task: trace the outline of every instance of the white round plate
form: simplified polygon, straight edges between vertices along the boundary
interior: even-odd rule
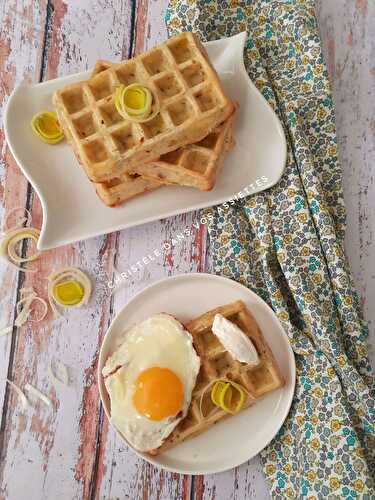
[[[152,464],[170,471],[188,474],[208,474],[220,472],[237,466],[257,455],[274,437],[286,418],[293,398],[295,383],[295,364],[294,355],[286,335],[278,319],[268,305],[254,293],[242,285],[229,279],[210,274],[194,273],[167,278],[151,285],[136,295],[119,313],[112,323],[104,339],[99,356],[98,377],[100,394],[106,415],[110,419],[110,403],[101,372],[107,359],[121,343],[122,334],[129,327],[155,313],[166,312],[185,322],[213,308],[239,299],[243,300],[256,319],[278,363],[286,383],[284,387],[266,396],[255,405],[224,421],[219,423],[201,435],[191,439],[156,457],[134,451],[140,456]]]
[[[33,115],[41,110],[52,109],[52,93],[66,85],[88,78],[91,72],[80,73],[33,85],[22,85],[16,88],[10,97],[6,108],[4,122],[6,140],[17,163],[39,196],[43,211],[43,222],[37,248],[44,250],[103,234],[205,207],[214,206],[234,197],[246,187],[248,194],[259,192],[276,184],[283,173],[286,159],[286,141],[279,121],[272,109],[250,80],[244,67],[243,50],[247,36],[245,32],[238,35],[205,44],[211,61],[219,74],[225,91],[232,100],[239,102],[240,107],[235,122],[235,134],[236,146],[225,158],[224,166],[212,191],[202,192],[197,189],[177,186],[166,186],[144,196],[136,197],[118,208],[107,208],[98,198],[93,187],[75,158],[71,148],[66,142],[53,146],[41,142],[31,131],[30,122]]]

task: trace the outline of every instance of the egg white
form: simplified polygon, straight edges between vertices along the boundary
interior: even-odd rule
[[[124,334],[124,341],[118,350],[108,359],[102,372],[105,379],[105,384],[111,400],[111,419],[113,424],[131,446],[140,451],[148,451],[158,448],[177,425],[186,416],[191,400],[191,396],[200,367],[200,360],[194,349],[191,336],[176,319],[166,313],[159,313],[134,326]],[[139,414],[133,404],[133,396],[137,377],[145,370],[156,366],[162,368],[168,368],[178,376],[183,385],[183,401],[181,412],[177,416],[158,421],[153,421]]]

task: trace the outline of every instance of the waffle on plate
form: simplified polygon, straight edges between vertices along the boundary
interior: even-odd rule
[[[111,403],[111,419],[116,428],[134,448],[152,455],[157,455],[186,440],[207,430],[217,422],[254,404],[264,395],[281,387],[284,383],[273,355],[255,320],[241,300],[209,311],[183,326],[177,319],[166,313],[155,314],[127,330],[120,345],[107,359],[102,372]],[[224,386],[229,395],[225,401]]]
[[[138,164],[131,172],[158,181],[164,184],[174,184],[193,187],[203,191],[211,190],[214,186],[216,178],[222,164],[223,153],[231,150],[234,144],[233,131],[234,111],[231,116],[199,142],[185,146],[170,152],[151,162]],[[129,186],[128,178],[124,176],[124,195],[113,199],[105,184],[97,186],[97,192],[106,204],[112,206],[128,199],[126,193]],[[98,60],[93,70],[92,77],[108,68],[113,64],[103,60]],[[115,181],[117,195],[121,190],[121,179]]]
[[[233,148],[233,138],[232,131],[234,114],[221,124],[213,131],[200,141],[194,144],[185,146],[176,150],[162,155],[158,160],[142,164],[134,168],[133,172],[152,179],[158,180],[166,184],[174,184],[196,188],[202,191],[209,191],[214,187],[215,181],[223,161],[223,153]]]
[[[108,207],[115,207],[134,197],[154,190],[163,185],[161,182],[154,179],[144,177],[137,174],[122,173],[119,177],[106,182],[98,183],[94,183],[97,195]]]
[[[228,414],[211,402],[209,389],[202,398],[202,393],[212,381],[221,378],[229,379],[242,385],[247,391],[249,395],[242,409],[249,407],[266,394],[283,386],[284,382],[278,368],[276,361],[255,320],[242,301],[237,301],[230,304],[218,307],[189,322],[185,326],[192,335],[195,348],[201,360],[201,367],[193,393],[188,414],[166,439],[161,447],[149,453],[156,455],[173,447],[179,443],[197,435],[207,430],[217,422],[229,416]],[[230,353],[226,351],[211,330],[215,314],[220,314],[235,324],[250,338],[257,350],[260,360],[259,365],[252,367],[234,360]],[[200,409],[201,398],[202,400],[202,413]]]
[[[122,173],[131,172],[138,165],[157,159],[162,155],[185,145],[200,141],[233,113],[233,105],[224,93],[217,75],[210,63],[204,49],[193,33],[183,33],[133,59],[116,64],[103,71],[99,72],[89,80],[68,85],[54,94],[53,100],[61,126],[67,139],[80,159],[89,178],[96,183],[118,178]],[[135,82],[147,86],[160,104],[160,112],[152,119],[143,123],[136,123],[126,120],[117,112],[114,102],[114,92],[120,84],[128,85]]]

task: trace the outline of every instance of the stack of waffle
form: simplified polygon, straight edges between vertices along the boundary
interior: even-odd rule
[[[62,129],[78,160],[82,165],[89,179],[94,183],[97,193],[107,206],[116,206],[137,195],[156,189],[165,184],[175,184],[193,187],[206,191],[213,188],[223,154],[233,145],[232,130],[234,106],[224,93],[217,75],[210,63],[204,49],[193,33],[183,33],[133,59],[116,64],[98,61],[89,80],[69,85],[56,92],[53,99]],[[160,111],[148,121],[139,123],[125,119],[116,109],[114,97],[117,88],[121,85],[127,86],[136,82],[151,90],[153,97],[160,104]]]

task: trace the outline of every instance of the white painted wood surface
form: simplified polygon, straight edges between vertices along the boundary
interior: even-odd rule
[[[205,235],[203,227],[159,259],[145,266],[111,298],[104,283],[116,270],[123,271],[171,239],[173,234],[197,220],[197,214],[189,214],[68,246],[45,254],[37,276],[23,276],[5,265],[0,266],[0,295],[1,327],[11,323],[20,286],[33,285],[44,296],[42,277],[51,270],[65,264],[77,265],[89,271],[93,277],[103,273],[89,307],[57,321],[47,320],[39,326],[27,326],[0,340],[0,405],[2,409],[0,435],[0,500],[79,499],[139,499],[265,499],[269,497],[258,460],[254,460],[232,471],[218,475],[192,478],[162,472],[140,460],[120,442],[109,428],[100,408],[95,375],[99,344],[111,319],[126,301],[148,284],[164,276],[207,269]],[[1,0],[0,9],[0,118],[7,99],[14,86],[24,80],[36,82],[88,68],[99,58],[119,60],[165,39],[164,12],[168,0],[142,0],[135,3],[128,0],[52,0]],[[374,194],[375,150],[375,75],[374,58],[375,32],[370,30],[375,24],[375,4],[366,0],[317,0],[317,14],[333,85],[340,150],[348,215],[347,251],[364,305],[374,345],[375,310],[372,306],[375,289],[375,198]],[[41,209],[5,145],[3,132],[0,132],[1,162],[0,214],[3,219],[11,208],[19,205],[31,207],[35,227],[41,223]],[[54,413],[38,404],[22,415],[13,393],[4,383],[7,376],[21,386],[30,381],[51,397],[55,405]],[[55,356],[71,367],[72,386],[55,391],[46,376],[48,364]]]
[[[331,79],[335,108],[339,155],[343,170],[343,183],[347,214],[346,251],[364,308],[364,313],[369,325],[372,364],[375,368],[375,310],[374,306],[375,288],[375,66],[375,2],[370,0],[337,0],[331,1],[317,0],[318,20],[326,59]]]

